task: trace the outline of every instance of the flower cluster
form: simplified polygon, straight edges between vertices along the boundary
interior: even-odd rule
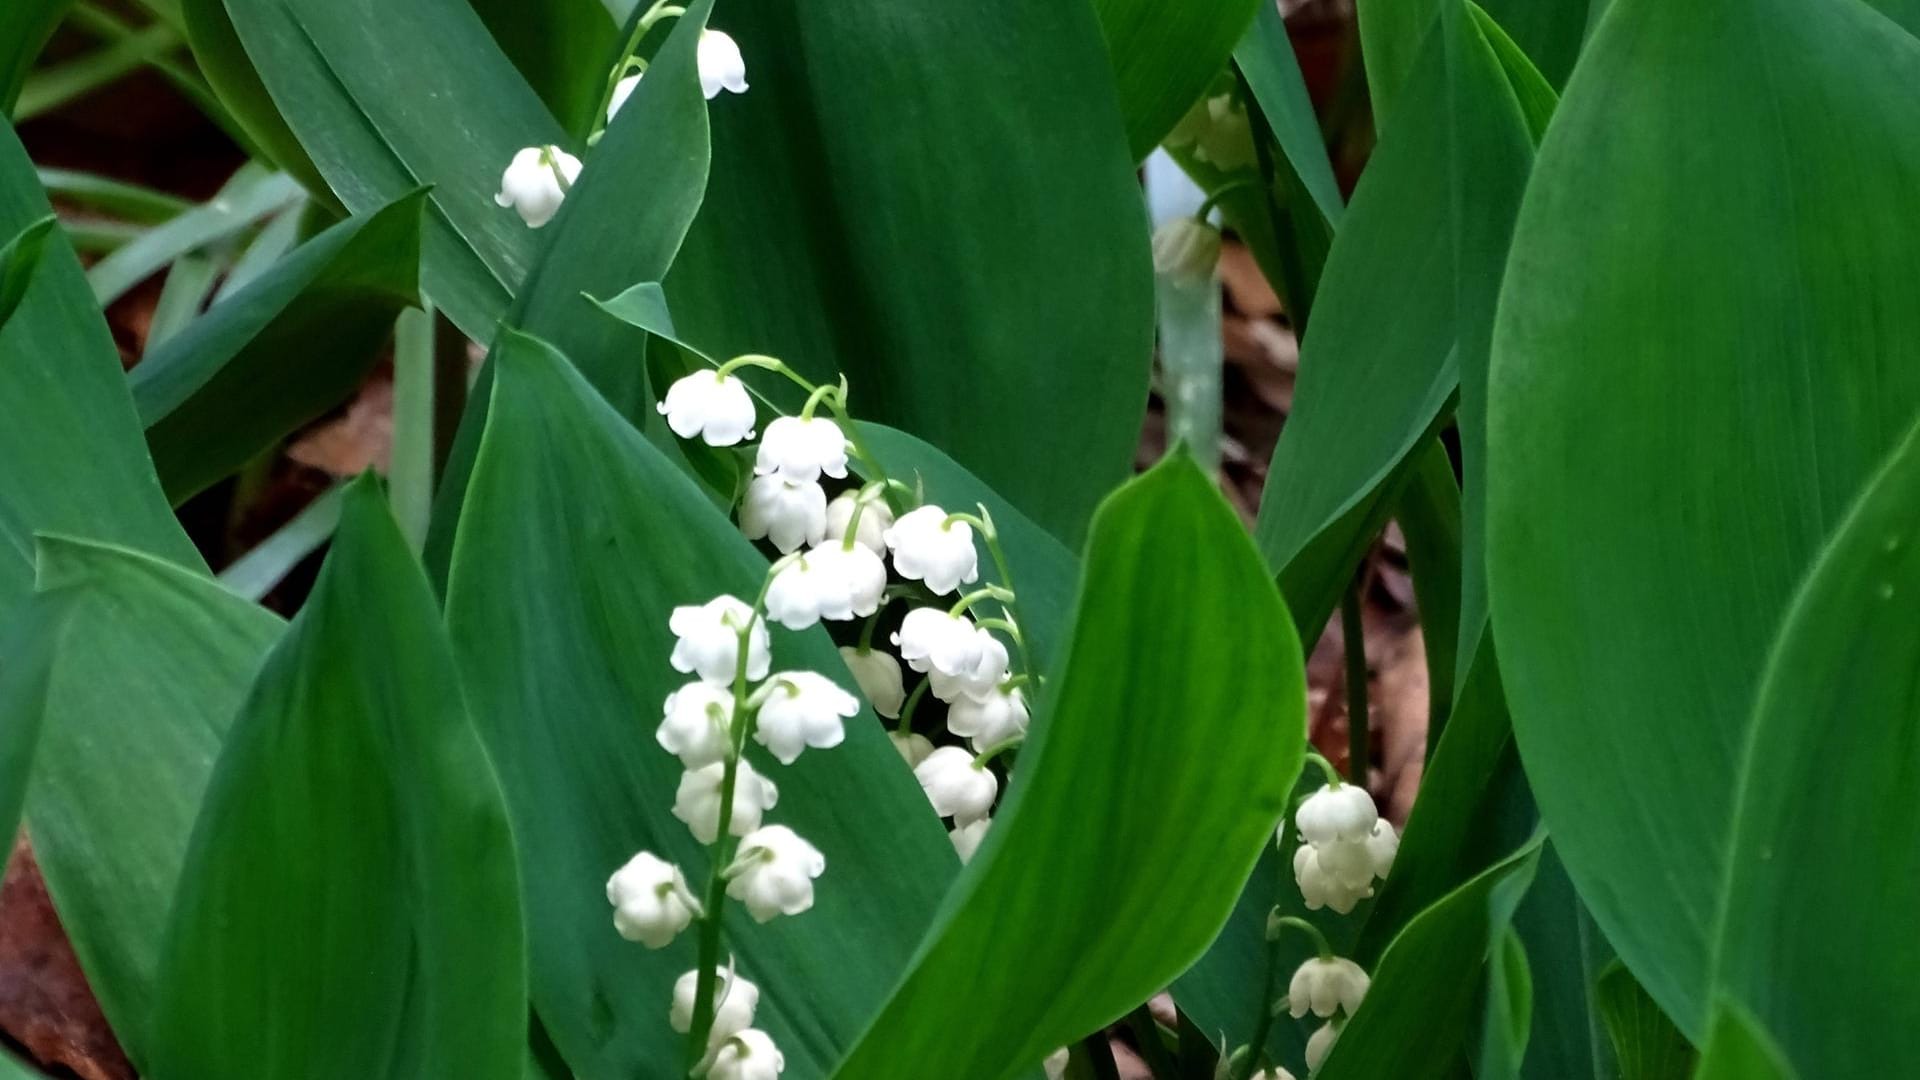
[[[1297,1020],[1310,1014],[1328,1021],[1310,1036],[1305,1049],[1305,1062],[1310,1075],[1318,1071],[1346,1021],[1357,1012],[1371,984],[1368,974],[1353,961],[1335,956],[1327,939],[1312,923],[1296,916],[1286,916],[1276,907],[1268,918],[1267,939],[1275,944],[1286,929],[1295,929],[1311,938],[1317,954],[1299,965],[1290,978],[1287,995],[1272,1007],[1273,1016],[1285,1011]],[[1275,1076],[1291,1076],[1283,1069],[1274,1069]]]
[[[544,144],[518,150],[505,170],[495,200],[498,206],[515,210],[529,228],[541,228],[553,219],[583,169],[581,160],[557,146]],[[742,94],[748,89],[744,57],[735,39],[717,30],[703,29],[696,43],[697,68],[704,96],[710,101],[725,91]],[[610,124],[640,83],[648,65],[633,54],[648,31],[665,18],[681,15],[683,9],[658,0],[636,21],[622,59],[609,77],[602,108],[606,124]],[[588,140],[589,147],[597,142],[605,125]]]
[[[1303,800],[1294,818],[1302,841],[1293,856],[1294,875],[1310,911],[1327,907],[1342,915],[1350,913],[1360,900],[1373,896],[1373,882],[1386,879],[1398,850],[1398,837],[1391,824],[1380,818],[1372,799],[1363,787],[1333,781]]]

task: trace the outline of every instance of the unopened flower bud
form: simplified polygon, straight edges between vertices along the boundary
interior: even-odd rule
[[[891,719],[897,719],[905,700],[904,679],[900,664],[890,653],[874,649],[862,650],[854,646],[842,646],[839,651],[861,690],[878,715]]]
[[[1153,235],[1152,248],[1155,270],[1160,276],[1177,280],[1210,280],[1216,275],[1222,248],[1222,239],[1219,230],[1207,222],[1191,215],[1180,215],[1162,224]]]

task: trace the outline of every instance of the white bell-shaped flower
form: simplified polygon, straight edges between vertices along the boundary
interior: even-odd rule
[[[684,439],[701,438],[707,445],[718,447],[732,446],[752,436],[757,417],[754,404],[744,384],[733,376],[703,369],[674,381],[656,408],[677,436]]]
[[[609,878],[606,888],[607,899],[614,908],[614,926],[623,938],[656,949],[666,946],[700,914],[700,906],[678,867],[648,852],[639,852]]]
[[[1371,796],[1359,784],[1325,785],[1302,802],[1295,816],[1296,827],[1307,842],[1318,846],[1334,841],[1359,841],[1367,838],[1379,817]]]
[[[664,718],[656,733],[656,739],[663,749],[677,756],[687,769],[697,769],[726,759],[732,753],[732,726],[735,700],[731,691],[705,682],[695,682],[686,685],[668,696],[664,704]]]
[[[859,710],[859,700],[825,676],[808,670],[776,674],[764,685],[754,736],[782,765],[791,765],[806,748],[826,749],[838,746],[845,738],[844,719],[856,716]]]
[[[607,123],[611,124],[618,113],[640,84],[643,72],[637,72],[621,78],[616,84],[609,100],[606,116]]]
[[[1317,845],[1307,845],[1313,848],[1319,869],[1346,888],[1370,894],[1373,880],[1373,860],[1366,841],[1338,841]]]
[[[721,686],[732,686],[739,660],[740,630],[749,625],[746,677],[754,682],[764,678],[770,667],[770,635],[764,622],[755,618],[751,607],[737,598],[724,594],[704,604],[675,607],[670,617],[670,629],[678,638],[670,658],[673,668],[684,673],[695,674],[703,680]]]
[[[887,571],[881,557],[857,542],[850,549],[841,541],[830,540],[808,552],[808,560],[814,564],[816,570],[843,583],[848,603],[847,614],[822,612],[822,616],[830,619],[865,618],[874,614],[883,600],[887,582]],[[833,595],[838,598],[840,586],[836,586]]]
[[[793,483],[817,482],[823,474],[830,477],[843,478],[847,475],[847,443],[843,432],[833,420],[822,417],[781,417],[768,424],[759,444],[754,470],[756,475],[777,475]]]
[[[885,556],[888,550],[883,535],[894,523],[894,515],[884,496],[884,492],[876,488],[863,494],[860,490],[850,490],[842,493],[828,504],[826,512],[826,534],[829,539],[844,540],[850,527],[856,531],[856,543],[865,546],[877,555]],[[856,507],[860,508],[857,526],[853,522]]]
[[[978,581],[978,555],[971,526],[963,521],[948,521],[949,514],[942,508],[929,503],[902,516],[883,532],[884,542],[893,553],[894,567],[906,579],[923,581],[937,596],[952,592],[962,584]]]
[[[1030,714],[1021,688],[996,687],[983,698],[963,696],[952,701],[948,715],[948,727],[954,734],[968,738],[977,752],[1026,735],[1030,722]]]
[[[823,618],[841,620],[852,618],[852,601],[849,583],[830,559],[817,559],[813,551],[787,561],[774,575],[765,591],[765,606],[768,618],[792,630],[805,630]]]
[[[1370,885],[1354,885],[1350,877],[1342,878],[1322,863],[1320,850],[1310,844],[1301,844],[1294,853],[1294,874],[1307,908],[1312,911],[1327,907],[1342,915],[1349,914],[1360,901],[1372,895]]]
[[[1387,878],[1395,861],[1400,838],[1391,824],[1383,819],[1376,822],[1365,844],[1370,859],[1372,876],[1383,880]]]
[[[1047,1080],[1063,1080],[1070,1062],[1070,1053],[1068,1048],[1062,1047],[1049,1054],[1043,1063],[1043,1069]]]
[[[903,673],[898,660],[889,653],[870,648],[864,652],[856,646],[842,646],[839,651],[865,697],[878,715],[897,720],[905,698]]]
[[[976,766],[976,756],[962,747],[947,746],[936,749],[914,769],[915,775],[939,816],[955,818],[956,824],[966,824],[988,815],[998,792],[998,779],[990,769]]]
[[[975,631],[980,647],[980,658],[970,669],[951,675],[936,667],[928,673],[933,694],[942,701],[952,704],[968,699],[985,699],[1008,678],[1009,656],[1007,648],[989,631],[981,627]]]
[[[683,773],[671,813],[685,823],[696,840],[703,844],[711,844],[718,838],[725,764],[717,763]],[[744,758],[738,764],[728,832],[735,836],[743,836],[759,828],[764,811],[776,805],[778,791],[773,782],[759,775]]]
[[[497,205],[515,210],[529,227],[541,228],[557,214],[569,190],[580,174],[582,166],[580,160],[555,146],[526,147],[515,154],[502,176],[501,187],[495,198]]]
[[[776,1080],[784,1069],[784,1058],[770,1037],[763,1031],[750,1028],[736,1033],[717,1047],[712,1064],[706,1075],[709,1080]]]
[[[1340,1035],[1344,1025],[1344,1020],[1334,1018],[1314,1032],[1307,1040],[1304,1051],[1304,1058],[1310,1074],[1317,1072],[1325,1062]]]
[[[725,970],[716,968],[713,989],[715,1011],[710,1032],[709,1047],[751,1027],[754,1020],[760,995],[759,988],[751,981]],[[698,992],[698,970],[685,972],[674,984],[669,1020],[673,1030],[682,1034],[690,1034]]]
[[[708,29],[702,31],[696,46],[696,58],[703,94],[707,100],[714,100],[723,90],[743,94],[748,88],[744,58],[738,44],[725,32]]]
[[[932,754],[934,748],[930,740],[916,733],[903,733],[896,731],[891,731],[888,736],[894,747],[910,768],[916,768]]]
[[[817,483],[793,483],[776,476],[757,476],[749,483],[740,512],[740,524],[744,535],[751,540],[768,539],[785,555],[805,547],[821,543],[827,532],[827,505],[824,489]]]
[[[825,870],[824,854],[786,826],[774,824],[757,829],[743,838],[734,861],[723,873],[727,880],[727,895],[743,903],[757,922],[764,923],[779,915],[797,915],[811,908],[814,901],[814,882]]]
[[[977,851],[991,825],[991,817],[982,817],[974,821],[957,826],[949,831],[950,840],[963,864],[969,862]]]
[[[988,635],[979,634],[976,626],[964,616],[956,616],[938,608],[919,608],[907,613],[899,630],[890,636],[911,668],[919,672],[937,671],[954,678],[971,674],[981,663]]]
[[[1306,1016],[1309,1011],[1322,1018],[1331,1017],[1341,1009],[1350,1017],[1356,1013],[1367,991],[1370,981],[1367,973],[1351,960],[1337,957],[1314,957],[1301,964],[1291,978],[1288,993],[1291,1015],[1297,1019]]]

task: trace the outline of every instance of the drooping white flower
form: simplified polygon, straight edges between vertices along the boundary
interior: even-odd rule
[[[963,864],[969,862],[977,851],[991,825],[991,817],[982,817],[974,821],[957,826],[949,832],[950,839],[959,857]]]
[[[757,1029],[750,1028],[736,1033],[717,1048],[712,1065],[706,1075],[711,1080],[775,1080],[784,1071],[784,1057],[767,1034]]]
[[[1378,814],[1372,799],[1366,789],[1356,784],[1324,785],[1303,801],[1295,815],[1296,826],[1307,842],[1318,846],[1334,841],[1359,841],[1367,838],[1378,819]]]
[[[791,765],[807,747],[826,749],[838,746],[845,738],[843,718],[851,718],[859,713],[859,700],[825,676],[808,670],[776,674],[765,685],[754,736],[783,765]]]
[[[1319,1070],[1326,1060],[1340,1035],[1345,1022],[1339,1018],[1330,1021],[1314,1032],[1307,1041],[1304,1052],[1304,1056],[1310,1075]]]
[[[830,540],[808,551],[808,559],[815,564],[816,570],[842,582],[848,598],[849,615],[822,613],[825,618],[868,617],[877,611],[883,599],[887,583],[887,571],[881,557],[859,543],[848,549],[842,541]]]
[[[744,384],[733,376],[703,370],[684,376],[674,382],[656,408],[677,436],[684,439],[700,438],[709,445],[719,447],[732,446],[752,436],[757,417],[754,404]]]
[[[1022,689],[996,686],[986,697],[978,699],[965,695],[953,701],[948,712],[948,727],[954,734],[969,738],[977,752],[1026,734],[1031,719]]]
[[[715,763],[683,774],[676,793],[672,814],[686,824],[697,841],[711,845],[718,837],[725,763]],[[745,759],[739,761],[728,832],[735,836],[743,836],[760,827],[763,812],[776,804],[778,792],[773,782],[759,775]]]
[[[699,906],[679,867],[647,852],[639,852],[611,876],[606,885],[607,899],[614,908],[614,926],[623,938],[656,949],[666,946],[699,914]]]
[[[559,211],[568,191],[579,176],[582,166],[580,160],[554,145],[523,148],[516,153],[502,175],[501,187],[495,198],[500,207],[514,209],[529,227],[540,228],[549,222]]]
[[[1304,1017],[1309,1011],[1322,1018],[1331,1017],[1341,1009],[1350,1017],[1357,1012],[1369,986],[1369,978],[1365,971],[1349,959],[1336,957],[1322,958],[1314,957],[1301,964],[1291,978],[1288,993],[1291,1015],[1296,1019]]]
[[[606,115],[607,124],[611,124],[617,114],[640,84],[643,72],[636,72],[620,79],[616,84],[610,97]]]
[[[964,583],[972,583],[978,580],[978,554],[975,547],[972,527],[964,521],[948,521],[949,515],[943,508],[930,504],[918,508],[902,516],[883,532],[884,541],[893,554],[895,569],[906,579],[923,581],[937,596],[952,592]]]
[[[752,1027],[761,991],[753,982],[716,967],[713,988],[715,1011],[710,1032],[709,1046],[731,1037],[736,1033]],[[698,990],[698,970],[686,972],[675,981],[669,1018],[672,1029],[681,1034],[690,1034]]]
[[[785,555],[807,546],[818,544],[825,538],[827,506],[824,489],[817,483],[791,483],[778,476],[757,476],[749,483],[740,512],[740,522],[743,533],[749,539],[768,539]]]
[[[975,632],[980,648],[980,659],[970,668],[951,675],[936,667],[928,673],[933,694],[943,701],[952,704],[965,699],[984,699],[1008,678],[1009,655],[1004,645],[988,630],[979,627]]]
[[[674,607],[670,620],[670,629],[678,638],[669,660],[675,669],[721,686],[732,686],[739,658],[740,632],[752,619],[752,629],[748,635],[747,678],[756,681],[765,677],[770,667],[770,636],[764,622],[755,618],[752,607],[735,597],[723,595],[704,604]]]
[[[1063,1080],[1070,1061],[1069,1048],[1062,1047],[1049,1054],[1042,1064],[1047,1080]]]
[[[743,838],[734,861],[723,873],[728,880],[727,895],[742,902],[757,922],[764,923],[779,915],[797,915],[811,908],[814,900],[814,882],[825,870],[824,854],[786,826],[774,824],[757,829]]]
[[[822,474],[843,479],[847,474],[847,444],[843,432],[833,420],[822,417],[781,417],[768,424],[759,444],[755,466],[755,475],[777,475],[793,483],[817,482]]]
[[[936,749],[914,769],[915,775],[939,816],[955,818],[956,824],[967,824],[988,815],[998,792],[998,780],[990,769],[975,766],[976,756],[964,748],[949,746]]]
[[[877,555],[883,556],[888,552],[883,534],[894,525],[894,515],[886,501],[884,492],[876,488],[863,494],[858,490],[850,490],[842,493],[829,503],[826,513],[826,534],[829,539],[843,540],[852,522],[856,505],[861,510],[856,530],[856,543],[866,546]]]
[[[930,756],[934,749],[931,742],[925,737],[916,733],[903,733],[893,730],[888,736],[897,751],[910,768],[916,768]]]
[[[686,685],[668,696],[664,704],[664,718],[656,733],[656,739],[663,749],[676,755],[687,769],[696,769],[724,760],[730,755],[734,700],[732,691],[704,682],[694,682]]]
[[[1342,915],[1350,913],[1359,901],[1373,895],[1370,884],[1353,885],[1351,877],[1344,878],[1325,865],[1322,859],[1322,850],[1310,844],[1300,844],[1294,855],[1294,874],[1307,908],[1312,911],[1327,907]],[[1337,841],[1334,847],[1342,846]]]
[[[871,649],[864,651],[854,646],[842,646],[839,651],[865,697],[878,715],[897,720],[905,698],[903,673],[897,659],[887,652]]]
[[[978,634],[976,626],[964,616],[956,616],[938,608],[919,608],[907,613],[899,630],[890,637],[912,669],[921,672],[936,671],[956,677],[972,673],[982,660],[987,635]]]
[[[1209,281],[1217,274],[1223,244],[1220,231],[1208,222],[1190,215],[1182,214],[1169,220],[1156,229],[1152,237],[1152,253],[1155,270],[1161,277],[1184,281]]]
[[[818,559],[812,551],[790,560],[774,574],[765,591],[765,606],[768,618],[792,630],[805,630],[822,619],[848,619],[852,617],[852,603],[849,583],[836,569],[831,559]]]
[[[748,88],[744,58],[736,42],[725,32],[708,29],[702,31],[696,46],[697,64],[704,97],[711,101],[724,90],[743,94]]]
[[[1382,818],[1376,822],[1365,844],[1370,857],[1372,876],[1383,880],[1387,878],[1395,861],[1399,844],[1399,837],[1391,824]]]

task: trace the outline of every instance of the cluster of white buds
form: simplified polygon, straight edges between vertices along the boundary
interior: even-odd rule
[[[1397,853],[1399,839],[1391,824],[1380,817],[1370,795],[1361,786],[1333,781],[1304,799],[1294,817],[1301,841],[1293,856],[1294,876],[1309,910],[1325,907],[1346,915],[1363,899],[1373,896],[1375,881],[1386,879]]]
[[[582,169],[582,161],[557,146],[531,146],[518,151],[504,171],[496,201],[498,206],[515,210],[529,228],[541,228],[553,219]],[[742,94],[748,89],[744,57],[736,41],[724,32],[704,28],[696,43],[697,70],[705,99],[712,100],[725,91]],[[682,9],[663,0],[657,0],[637,21],[623,58],[610,75],[605,94],[604,119],[609,125],[637,88],[646,70],[646,62],[633,54],[646,33],[662,19],[683,14]],[[590,146],[599,140],[598,131],[588,141]]]

